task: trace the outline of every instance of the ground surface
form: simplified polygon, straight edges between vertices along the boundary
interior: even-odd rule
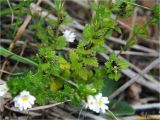
[[[160,114],[160,102],[159,104],[160,84],[159,78],[160,60],[159,51],[160,41],[158,41],[160,32],[158,25],[153,26],[151,25],[147,25],[147,29],[148,33],[147,38],[140,37],[135,45],[131,48],[124,52],[119,55],[119,58],[125,59],[130,63],[130,67],[127,69],[122,71],[123,76],[118,82],[116,90],[112,93],[110,97],[125,101],[131,105],[132,105],[135,110],[135,114],[126,117],[124,116],[119,116],[120,120],[156,120],[160,119],[159,112]],[[16,110],[16,109],[11,107],[11,105],[8,101],[1,98],[0,104],[1,116],[6,119],[17,119],[19,120],[36,118],[41,119],[70,120],[80,118],[78,119],[95,120],[106,120],[105,116],[96,114],[90,111],[82,110],[81,112],[81,108],[70,107],[72,106],[67,103],[52,107],[47,105],[47,109],[43,106],[34,111],[28,113],[24,113]],[[117,21],[123,32],[122,34],[113,33],[112,37],[106,38],[106,44],[105,48],[110,52],[114,51],[117,53],[119,53],[120,46],[124,46],[126,43],[125,39],[131,34],[132,30],[133,24],[138,23],[139,27],[143,22],[143,21],[148,19],[153,16],[150,12],[139,7],[134,7],[134,15],[129,17],[125,17]],[[92,14],[95,14],[90,8],[86,0],[69,0],[65,2],[65,8],[74,21],[69,26],[65,26],[73,30],[77,33],[78,37],[81,37],[81,32],[86,24],[90,22]],[[12,51],[17,54],[24,56],[28,58],[32,58],[37,52],[37,46],[40,42],[38,40],[34,40],[33,37],[35,33],[27,27],[22,32],[18,41],[16,41],[15,45]],[[19,29],[21,24],[19,24],[15,22],[18,16],[16,16],[11,12],[10,14],[1,16],[0,26],[1,30],[0,35],[1,33],[0,42],[1,46],[8,48],[12,40],[15,36],[16,31]],[[1,82],[6,81],[11,74],[17,73],[24,70],[29,68],[34,69],[32,67],[1,57]],[[12,8],[22,0],[13,0],[11,1],[7,2],[1,2],[1,10],[8,9]],[[139,4],[151,9],[158,0],[139,0],[138,3]],[[44,10],[48,6],[54,7],[54,3],[49,0],[44,0],[40,6]],[[99,57],[100,62],[106,61],[108,57],[108,54],[100,54]],[[26,15],[22,15],[24,16],[20,16],[20,22],[26,20]],[[6,67],[2,68],[3,65],[6,60],[9,61]],[[29,9],[29,7],[22,7],[23,10]],[[9,104],[9,106],[3,106],[3,103]],[[54,17],[54,12],[50,14]],[[95,2],[98,0],[93,0],[91,1]],[[18,26],[14,25],[18,24]]]

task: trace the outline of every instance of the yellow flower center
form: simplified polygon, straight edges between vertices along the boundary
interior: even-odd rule
[[[98,102],[98,106],[101,106],[103,103],[103,101],[101,100],[99,101]]]
[[[6,92],[7,90],[8,89],[3,89],[2,92]]]
[[[22,101],[26,102],[24,101],[28,101],[28,97],[25,96],[25,97],[20,98],[22,99]]]

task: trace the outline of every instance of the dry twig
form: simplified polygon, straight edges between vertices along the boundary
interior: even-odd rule
[[[142,104],[132,105],[132,106],[135,110],[139,110],[152,109],[160,109],[160,103],[151,103],[149,104]]]

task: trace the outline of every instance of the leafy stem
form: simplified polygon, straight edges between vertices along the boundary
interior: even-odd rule
[[[59,78],[64,81],[72,85],[77,88],[78,88],[78,85],[70,80],[68,80],[58,75],[53,74],[55,75],[54,76]]]

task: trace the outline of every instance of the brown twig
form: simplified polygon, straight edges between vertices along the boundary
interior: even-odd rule
[[[48,105],[40,106],[28,109],[29,111],[33,111],[42,109],[46,109],[60,105],[66,103],[64,102],[69,102],[70,100],[62,102],[61,102]]]
[[[12,41],[8,39],[4,39],[0,38],[0,43],[10,44]],[[24,45],[26,43],[23,41],[17,41],[15,45]],[[29,42],[28,45],[30,45],[34,47],[36,47],[38,43],[33,43]]]
[[[154,53],[148,53],[142,52],[128,51],[123,51],[120,53],[121,52],[119,50],[115,50],[116,55],[117,54],[119,53],[121,54],[124,55],[129,55],[138,56],[151,57],[158,57],[160,55],[157,53],[158,54]]]
[[[159,120],[160,119],[160,115],[149,115],[145,116],[132,116],[124,117],[120,117],[120,120]]]
[[[20,110],[16,108],[12,108],[6,105],[5,104],[5,108],[12,111],[24,114],[34,116],[41,116],[42,114],[41,113],[33,112],[29,111],[31,112],[25,111],[18,111]]]
[[[134,49],[146,52],[153,53],[158,53],[158,52],[152,49],[139,45],[134,45],[133,47]],[[124,45],[126,45],[126,41],[124,40],[120,40],[122,39],[111,37],[109,37],[105,39],[107,39],[107,40],[118,43]]]
[[[139,110],[150,109],[159,109],[160,107],[160,103],[151,103],[147,104],[142,104],[132,105],[132,106],[135,110]]]
[[[7,73],[5,74],[12,75],[19,75],[23,73],[14,73],[6,71],[0,69],[0,72]]]

